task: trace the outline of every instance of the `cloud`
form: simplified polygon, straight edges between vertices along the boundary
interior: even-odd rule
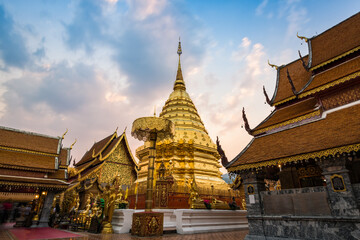
[[[257,7],[255,11],[256,15],[258,15],[258,16],[263,14],[264,10],[264,9],[266,6],[268,2],[268,0],[263,0],[259,6]]]
[[[103,15],[101,6],[99,1],[91,0],[81,1],[74,12],[74,18],[70,24],[64,24],[65,30],[65,42],[67,47],[72,50],[83,49],[86,53],[90,54],[94,52],[95,44],[103,42],[109,39],[107,37],[104,33],[105,29],[107,26],[107,22],[102,21]]]
[[[25,42],[24,38],[20,35],[16,28],[15,24],[12,18],[6,11],[4,7],[0,4],[0,59],[4,62],[5,68],[10,67],[18,67],[20,68],[25,66],[28,62],[30,58]]]
[[[127,2],[130,7],[131,14],[136,20],[141,21],[145,20],[146,19],[151,16],[158,15],[162,12],[168,2],[165,0],[149,0],[145,1],[139,0],[127,0]]]

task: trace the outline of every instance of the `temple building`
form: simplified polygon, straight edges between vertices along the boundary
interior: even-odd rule
[[[309,54],[303,57],[299,54],[300,58],[290,63],[280,66],[271,65],[277,70],[276,88],[273,96],[270,100],[264,88],[266,100],[275,109],[256,128],[250,128],[244,110],[243,115],[246,130],[254,137],[251,141],[227,166],[228,171],[241,176],[245,191],[249,225],[249,234],[246,239],[359,239],[360,231],[360,105],[360,12],[313,38],[299,37],[308,44]],[[277,186],[272,192],[267,182],[275,182]]]
[[[66,132],[60,137],[56,137],[4,127],[0,127],[0,202],[23,202],[27,203],[32,200],[33,225],[44,226],[48,226],[50,210],[55,194],[66,190],[69,184],[67,182],[67,167],[70,161],[70,155],[71,147],[65,148],[61,145]]]
[[[117,131],[101,140],[94,143],[92,147],[84,154],[80,161],[75,164],[75,169],[73,169],[68,181],[70,185],[67,191],[74,190],[79,194],[80,202],[80,209],[85,208],[86,200],[91,193],[94,197],[102,192],[103,189],[107,184],[112,185],[116,177],[119,176],[117,182],[123,190],[133,184],[137,178],[137,164],[131,153],[126,136],[125,131],[119,136],[117,134]]]
[[[154,207],[167,208],[189,208],[189,197],[190,185],[192,181],[196,182],[201,198],[207,198],[216,197],[217,199],[229,202],[232,196],[236,198],[240,204],[240,196],[230,189],[230,186],[221,178],[220,165],[218,161],[220,157],[216,146],[209,136],[194,104],[187,92],[181,69],[180,56],[182,53],[181,44],[179,41],[178,50],[179,60],[176,78],[173,89],[159,116],[173,121],[175,125],[175,135],[173,139],[166,139],[162,141],[158,141],[156,145],[155,178],[157,182]],[[149,146],[149,142],[145,142],[145,144],[136,149],[136,155],[139,160],[139,169],[138,178],[136,184],[133,188],[131,199],[135,199],[130,205],[131,208],[144,208],[145,192],[148,168]],[[164,194],[160,194],[167,200],[158,199],[160,185],[167,182],[169,183]],[[166,180],[157,181],[161,175],[167,175]]]

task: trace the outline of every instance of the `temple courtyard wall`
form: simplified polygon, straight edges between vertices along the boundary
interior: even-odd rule
[[[164,213],[164,224],[163,226],[164,232],[176,232],[179,234],[189,234],[213,232],[243,230],[248,229],[248,222],[246,218],[246,210],[218,210],[186,209],[153,209],[154,212],[159,212]],[[133,213],[142,212],[145,210],[123,209],[115,209],[112,222],[114,233],[129,233],[132,225]]]

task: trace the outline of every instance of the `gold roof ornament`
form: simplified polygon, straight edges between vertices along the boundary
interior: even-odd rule
[[[68,131],[68,129],[66,129],[66,130],[62,136],[61,138],[64,139],[64,138]]]
[[[279,67],[276,65],[270,63],[268,59],[268,65],[276,69],[277,71]]]
[[[71,150],[77,141],[77,139],[75,139],[75,141],[71,144],[70,148]]]
[[[303,36],[299,36],[297,31],[297,37],[302,40],[305,40],[305,42],[308,42],[308,38],[307,38]]]

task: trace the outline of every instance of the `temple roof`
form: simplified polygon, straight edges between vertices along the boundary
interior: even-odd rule
[[[180,61],[180,56],[182,52],[181,47],[181,43],[179,42],[178,52],[179,56],[179,62],[178,66],[177,75],[174,85],[174,91],[170,95],[163,108],[160,116],[168,119],[174,122],[175,126],[175,135],[174,139],[176,142],[182,139],[186,141],[193,139],[195,144],[199,144],[208,147],[215,148],[216,150],[216,145],[212,141],[208,135],[208,133],[198,113],[196,108],[189,95],[186,91],[185,83],[182,74],[181,66]]]
[[[106,149],[107,146],[111,143],[113,139],[117,137],[117,133],[115,131],[114,133],[97,142],[95,142],[91,148],[84,154],[80,161],[75,164],[75,166],[79,166],[91,160],[96,156],[97,156]]]
[[[46,172],[55,172],[59,166],[66,167],[68,157],[69,159],[70,152],[68,148],[62,148],[62,140],[65,134],[65,132],[62,137],[53,137],[41,134],[4,127],[0,127],[0,167],[33,171]]]
[[[356,151],[360,150],[360,105],[358,101],[345,107],[343,106],[323,113],[322,118],[318,120],[279,132],[262,136],[255,137],[241,153],[233,159],[227,167],[228,171],[233,171],[275,165],[295,161],[318,157],[326,156],[344,152]]]
[[[322,91],[326,89],[343,83],[356,78],[360,76],[359,65],[360,67],[360,56],[345,62],[335,67],[315,75],[311,82],[304,90],[300,95],[300,97],[304,97],[317,92]]]
[[[38,188],[45,189],[54,189],[63,190],[67,188],[69,184],[67,182],[57,179],[38,178],[30,177],[14,176],[0,175],[0,185],[22,187]]]
[[[53,137],[39,134],[30,132],[23,131],[0,126],[0,147],[4,147],[27,150],[37,152],[54,154],[58,154],[60,150],[60,146],[62,138],[60,137]]]
[[[104,161],[117,147],[122,141],[125,146],[127,150],[128,154],[135,166],[137,166],[137,163],[134,158],[129,147],[126,136],[125,132],[119,136],[117,136],[116,130],[113,134],[103,139],[98,142],[94,143],[90,150],[85,153],[81,160],[77,163],[75,165],[79,173],[84,171],[97,165]]]
[[[274,94],[270,102],[275,105],[281,104],[285,100],[290,98],[295,99],[295,96],[292,90],[291,84],[289,82],[287,75],[287,71],[288,71],[291,79],[297,92],[301,91],[311,79],[311,72],[306,71],[300,58],[286,65],[280,66],[277,71],[277,75],[276,86]],[[308,59],[308,55],[302,58],[306,63]]]
[[[354,51],[360,50],[360,13],[358,13],[338,24],[322,33],[310,39],[309,40],[309,48],[311,57],[310,68],[316,68],[322,66],[347,55]]]
[[[320,115],[320,110],[318,110],[318,103],[317,99],[313,98],[309,98],[300,102],[279,109],[275,109],[267,118],[252,130],[253,134],[257,135],[261,133],[267,132],[273,129],[283,128],[287,125],[293,124],[300,121],[313,117],[316,115]]]

